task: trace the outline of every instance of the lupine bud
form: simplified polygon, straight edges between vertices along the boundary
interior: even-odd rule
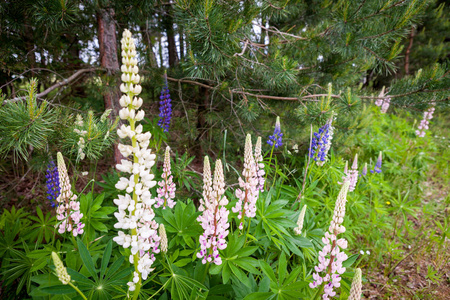
[[[350,184],[349,189],[349,191],[354,191],[355,187],[356,189],[356,185],[358,178],[358,170],[357,159],[358,157],[356,153],[355,156],[351,169],[348,173],[348,179]]]
[[[297,223],[298,226],[295,229],[294,227],[294,232],[298,235],[300,235],[302,231],[303,227],[305,214],[307,206],[308,205],[304,205],[299,215]]]
[[[159,235],[161,239],[160,241],[161,249],[162,252],[167,253],[168,249],[168,241],[166,233],[164,224],[160,224],[159,227]]]
[[[365,163],[361,174],[362,176],[366,176],[367,174],[368,167],[367,169],[367,163]]]
[[[273,135],[271,135],[270,134],[269,139],[267,142],[270,146],[274,146],[276,148],[282,146],[282,139],[283,133],[281,133],[280,119],[281,118],[277,117]]]
[[[360,268],[357,268],[355,271],[355,275],[352,282],[350,293],[348,300],[359,300],[361,299],[362,285],[362,273]]]
[[[257,165],[257,169],[258,187],[261,193],[264,191],[264,184],[265,180],[264,175],[265,175],[263,159],[262,152],[262,142],[261,137],[258,137],[257,142],[255,146],[255,153],[254,158]]]
[[[71,279],[70,275],[67,272],[67,270],[57,254],[58,253],[52,252],[52,257],[55,267],[56,274],[58,278],[62,283],[62,284],[67,285],[69,282],[70,284]]]

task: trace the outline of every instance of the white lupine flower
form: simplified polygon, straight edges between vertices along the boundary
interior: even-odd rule
[[[299,215],[299,217],[297,223],[298,226],[295,229],[294,227],[294,232],[298,235],[300,235],[302,231],[304,222],[304,219],[306,211],[307,205],[304,205]]]
[[[55,267],[56,274],[59,280],[65,285],[69,284],[71,280],[71,278],[69,274],[68,275],[67,270],[63,263],[57,254],[58,253],[52,252],[52,257]]]
[[[361,299],[362,287],[362,273],[360,268],[357,268],[355,271],[355,275],[352,282],[350,293],[348,300],[359,300]]]
[[[254,158],[257,165],[258,189],[259,187],[260,192],[264,192],[264,186],[265,180],[264,175],[265,175],[263,159],[262,152],[262,146],[261,137],[258,137],[255,147],[255,153]]]
[[[118,149],[125,158],[115,167],[120,171],[127,174],[116,183],[116,189],[125,190],[127,194],[118,196],[113,202],[118,206],[118,211],[114,214],[117,219],[116,228],[131,231],[129,235],[120,230],[114,241],[125,248],[130,248],[132,255],[128,260],[136,266],[132,281],[128,283],[129,291],[134,291],[137,284],[141,284],[142,280],[146,280],[152,270],[151,266],[155,260],[154,253],[160,253],[158,248],[160,239],[157,233],[158,225],[155,221],[152,206],[155,202],[151,197],[149,189],[155,186],[154,175],[150,174],[151,168],[155,163],[156,156],[148,148],[151,133],[142,133],[143,129],[142,125],[137,125],[136,122],[142,120],[145,114],[140,108],[143,102],[141,98],[135,97],[143,90],[139,84],[140,78],[138,71],[135,47],[130,31],[125,30],[121,42],[123,59],[121,69],[123,73],[121,77],[123,82],[120,86],[120,90],[125,94],[120,98],[119,102],[122,108],[119,113],[120,118],[128,121],[130,125],[122,124],[117,131],[119,137],[123,139],[131,139],[130,145],[119,144]]]

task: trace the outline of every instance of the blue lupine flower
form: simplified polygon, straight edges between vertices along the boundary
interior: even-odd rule
[[[57,166],[55,165],[54,161],[50,161],[49,165],[48,166],[46,175],[47,181],[46,180],[47,188],[47,199],[51,202],[51,206],[54,207],[56,204],[56,200],[60,193],[59,175]]]
[[[376,166],[375,164],[374,170],[369,171],[372,173],[380,173],[383,171],[381,170],[382,164],[382,152],[380,151],[377,161]]]
[[[364,166],[361,174],[360,177],[362,176],[366,176],[367,174],[367,164],[366,162]]]
[[[163,129],[164,129],[164,132],[168,132],[172,115],[172,107],[170,95],[168,85],[166,79],[165,85],[162,90],[161,92],[160,101],[160,112],[159,117],[162,118],[158,121],[158,125]]]
[[[282,139],[283,133],[281,133],[280,119],[281,118],[277,117],[274,131],[273,135],[271,135],[269,136],[269,140],[266,142],[271,146],[275,146],[275,148],[282,146]]]
[[[327,155],[329,150],[331,146],[331,142],[333,134],[333,128],[331,125],[331,119],[316,132],[313,135],[311,143],[311,147],[309,155],[316,161],[319,166],[323,165],[326,160]]]

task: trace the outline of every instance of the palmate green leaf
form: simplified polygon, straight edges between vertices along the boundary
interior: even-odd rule
[[[105,250],[102,256],[100,274],[100,279],[102,279],[103,278],[111,256],[112,248],[112,240],[110,240],[105,248]]]
[[[95,269],[94,263],[90,254],[87,248],[82,241],[78,237],[77,242],[77,244],[80,256],[82,260],[84,265],[92,277],[96,278],[97,276],[97,272]]]
[[[46,243],[50,243],[55,234],[55,230],[56,218],[55,216],[51,216],[51,212],[49,212],[44,216],[39,206],[36,209],[36,211],[38,216],[29,216],[28,219],[32,221],[32,225],[30,227],[30,232],[24,237],[25,239],[35,241],[36,245],[41,244],[45,237]]]

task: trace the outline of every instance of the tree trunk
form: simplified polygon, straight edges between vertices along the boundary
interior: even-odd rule
[[[119,99],[120,95],[118,76],[114,76],[119,73],[119,64],[117,52],[117,46],[116,29],[114,17],[114,9],[110,8],[99,9],[97,14],[98,28],[98,36],[100,56],[101,66],[107,70],[106,81],[106,88],[104,94],[103,94],[105,109],[112,109],[111,116],[112,120],[116,118],[120,109]],[[116,163],[120,163],[122,156],[115,144],[114,151],[114,160]]]
[[[180,51],[180,60],[183,60],[184,56],[184,50],[185,52],[184,44],[184,40],[183,29],[180,25],[179,31],[179,35]]]
[[[143,37],[143,41],[146,47],[148,62],[151,68],[157,68],[157,64],[155,52],[154,54],[153,50],[153,45],[151,37],[151,33],[149,28],[148,19],[146,22],[146,26],[140,26],[140,30]]]
[[[171,13],[171,9],[172,8],[168,7],[164,16],[163,17],[163,25],[165,29],[167,37],[168,43],[169,65],[169,67],[173,67],[177,64],[179,60],[176,47],[174,30],[173,27],[173,19]]]

